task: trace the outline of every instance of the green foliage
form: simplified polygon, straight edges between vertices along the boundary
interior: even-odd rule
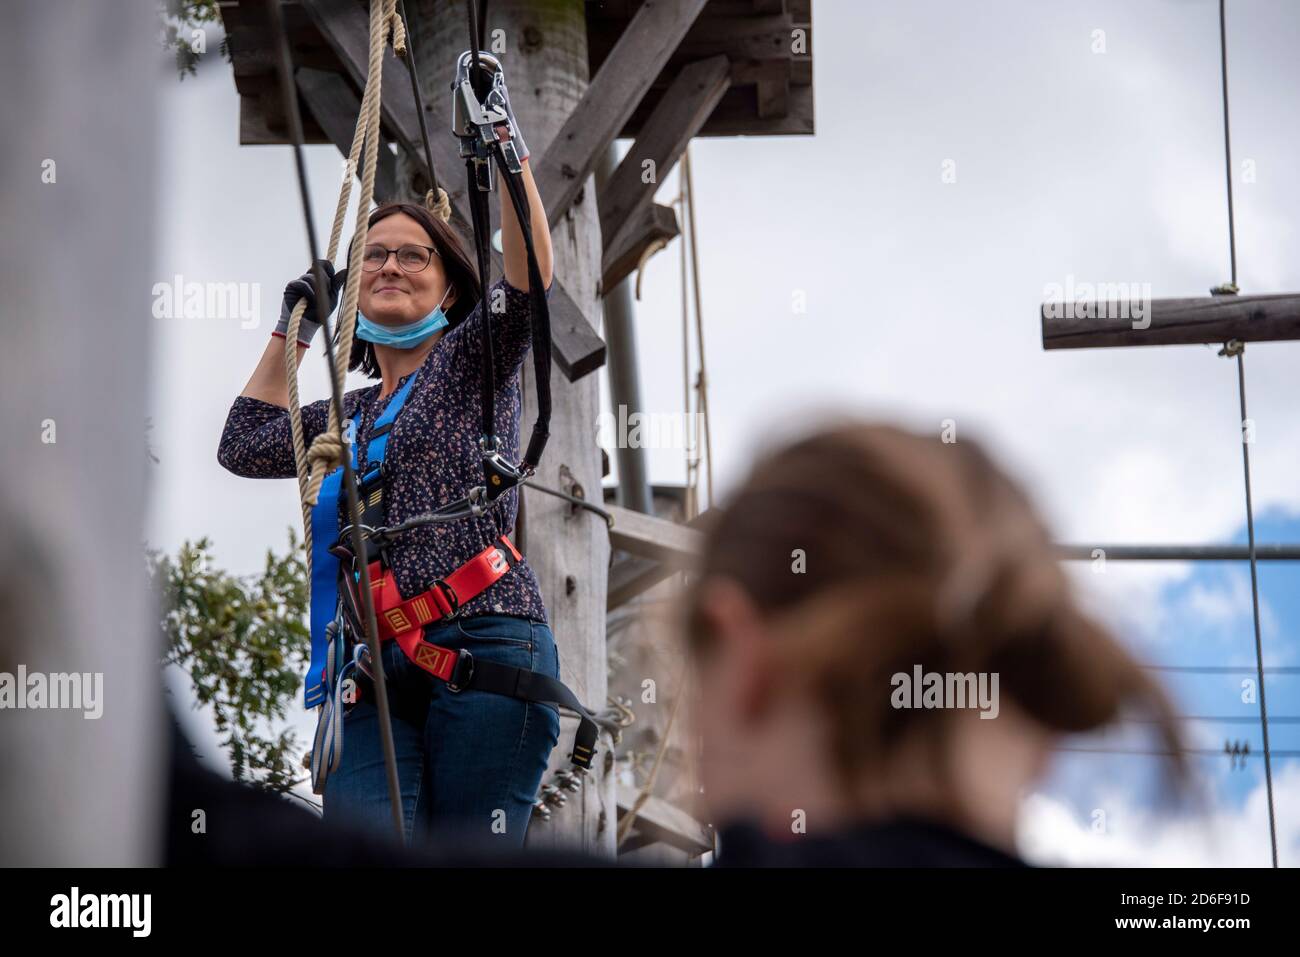
[[[167,650],[163,664],[180,666],[192,680],[197,706],[210,705],[214,710],[217,730],[230,752],[234,779],[277,793],[286,793],[303,778],[299,747],[291,730],[267,731],[285,720],[289,704],[295,701],[310,654],[310,636],[307,622],[309,595],[305,557],[293,528],[289,529],[289,553],[280,557],[268,550],[264,570],[258,575],[239,578],[213,567],[208,538],[183,544],[175,560],[150,549],[147,557],[153,586],[160,591]]]
[[[203,55],[192,48],[192,34],[194,30],[202,30],[208,24],[222,24],[218,0],[160,0],[158,10],[160,42],[163,49],[174,52],[179,76],[182,82],[186,75],[195,75],[197,65]],[[219,49],[226,62],[231,62],[228,34],[223,36]]]

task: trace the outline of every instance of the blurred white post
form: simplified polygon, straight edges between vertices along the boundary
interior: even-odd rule
[[[102,676],[102,699],[91,709],[0,709],[0,865],[141,865],[159,860],[164,791],[158,625],[147,592],[142,544],[149,476],[145,434],[158,163],[157,85],[173,68],[155,40],[158,23],[153,0],[89,3],[70,0],[12,0],[0,5],[0,124],[0,195],[4,216],[0,231],[0,438],[5,452],[0,477],[0,666],[12,688],[19,675],[77,674]]]

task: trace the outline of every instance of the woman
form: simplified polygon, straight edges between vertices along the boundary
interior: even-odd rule
[[[372,211],[360,280],[358,325],[349,366],[380,382],[344,395],[345,418],[362,411],[353,441],[359,473],[364,474],[370,432],[394,395],[416,376],[389,434],[384,457],[384,517],[389,527],[459,498],[484,479],[479,448],[482,302],[475,271],[455,232],[420,207],[395,202]],[[407,659],[396,640],[382,646],[408,842],[432,837],[436,829],[469,841],[482,837],[497,844],[522,845],[536,793],[560,728],[555,706],[476,690],[456,691]],[[536,578],[522,558],[501,578],[463,605],[457,619],[427,625],[422,638],[442,647],[468,651],[476,661],[493,661],[559,678],[558,654]],[[281,322],[247,385],[229,413],[218,455],[221,465],[241,477],[282,478],[295,476],[282,348],[289,315],[300,296],[310,301],[299,335],[299,363],[319,325],[309,274],[286,288]],[[496,386],[495,419],[504,457],[517,462],[521,400],[519,371],[530,346],[527,253],[516,214],[503,183],[501,212],[504,277],[488,289]],[[417,596],[514,529],[519,493],[512,489],[487,515],[446,524],[420,526],[402,534],[388,553],[401,598]],[[328,777],[323,796],[325,819],[392,827],[376,710],[364,684],[359,701],[345,714],[342,765]],[[537,260],[545,287],[551,285],[552,253],[546,214],[512,114],[510,130],[520,150]],[[301,408],[306,444],[327,426],[326,400]],[[332,277],[333,296],[345,280],[345,270]]]
[[[709,530],[700,574],[687,599],[687,635],[702,693],[699,706],[704,796],[720,829],[719,865],[1017,865],[1015,822],[1020,797],[1042,774],[1060,735],[1101,728],[1131,706],[1153,716],[1169,751],[1181,755],[1179,735],[1165,696],[1112,637],[1082,613],[1072,597],[1045,530],[1022,492],[968,439],[952,444],[887,427],[848,422],[831,426],[760,459]],[[926,699],[914,682],[934,690],[929,672],[944,676],[943,691]],[[1182,783],[1187,771],[1179,755],[1174,766]]]

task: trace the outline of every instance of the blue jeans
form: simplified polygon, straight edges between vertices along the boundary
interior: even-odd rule
[[[555,706],[472,689],[452,693],[446,683],[409,661],[395,641],[387,641],[381,648],[392,725],[407,843],[436,843],[443,834],[462,844],[490,843],[494,846],[522,847],[541,779],[559,735],[560,717]],[[339,768],[328,777],[323,794],[324,820],[370,828],[392,837],[392,817],[377,712],[370,683],[363,679],[361,697],[344,718],[343,752]],[[558,653],[550,627],[515,615],[480,615],[427,626],[423,638],[439,646],[467,649],[475,660],[489,660],[559,677]]]

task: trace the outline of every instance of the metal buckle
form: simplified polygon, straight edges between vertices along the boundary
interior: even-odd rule
[[[454,620],[459,616],[461,609],[457,596],[448,584],[443,579],[439,578],[434,580],[433,585],[438,588],[443,595],[447,602],[451,607],[451,611],[443,616],[440,620],[444,622]]]
[[[473,657],[468,651],[461,649],[458,653],[457,663],[454,668],[452,676],[447,682],[447,688],[451,693],[460,693],[472,678],[474,673],[474,662]],[[460,675],[464,668],[464,675]]]

